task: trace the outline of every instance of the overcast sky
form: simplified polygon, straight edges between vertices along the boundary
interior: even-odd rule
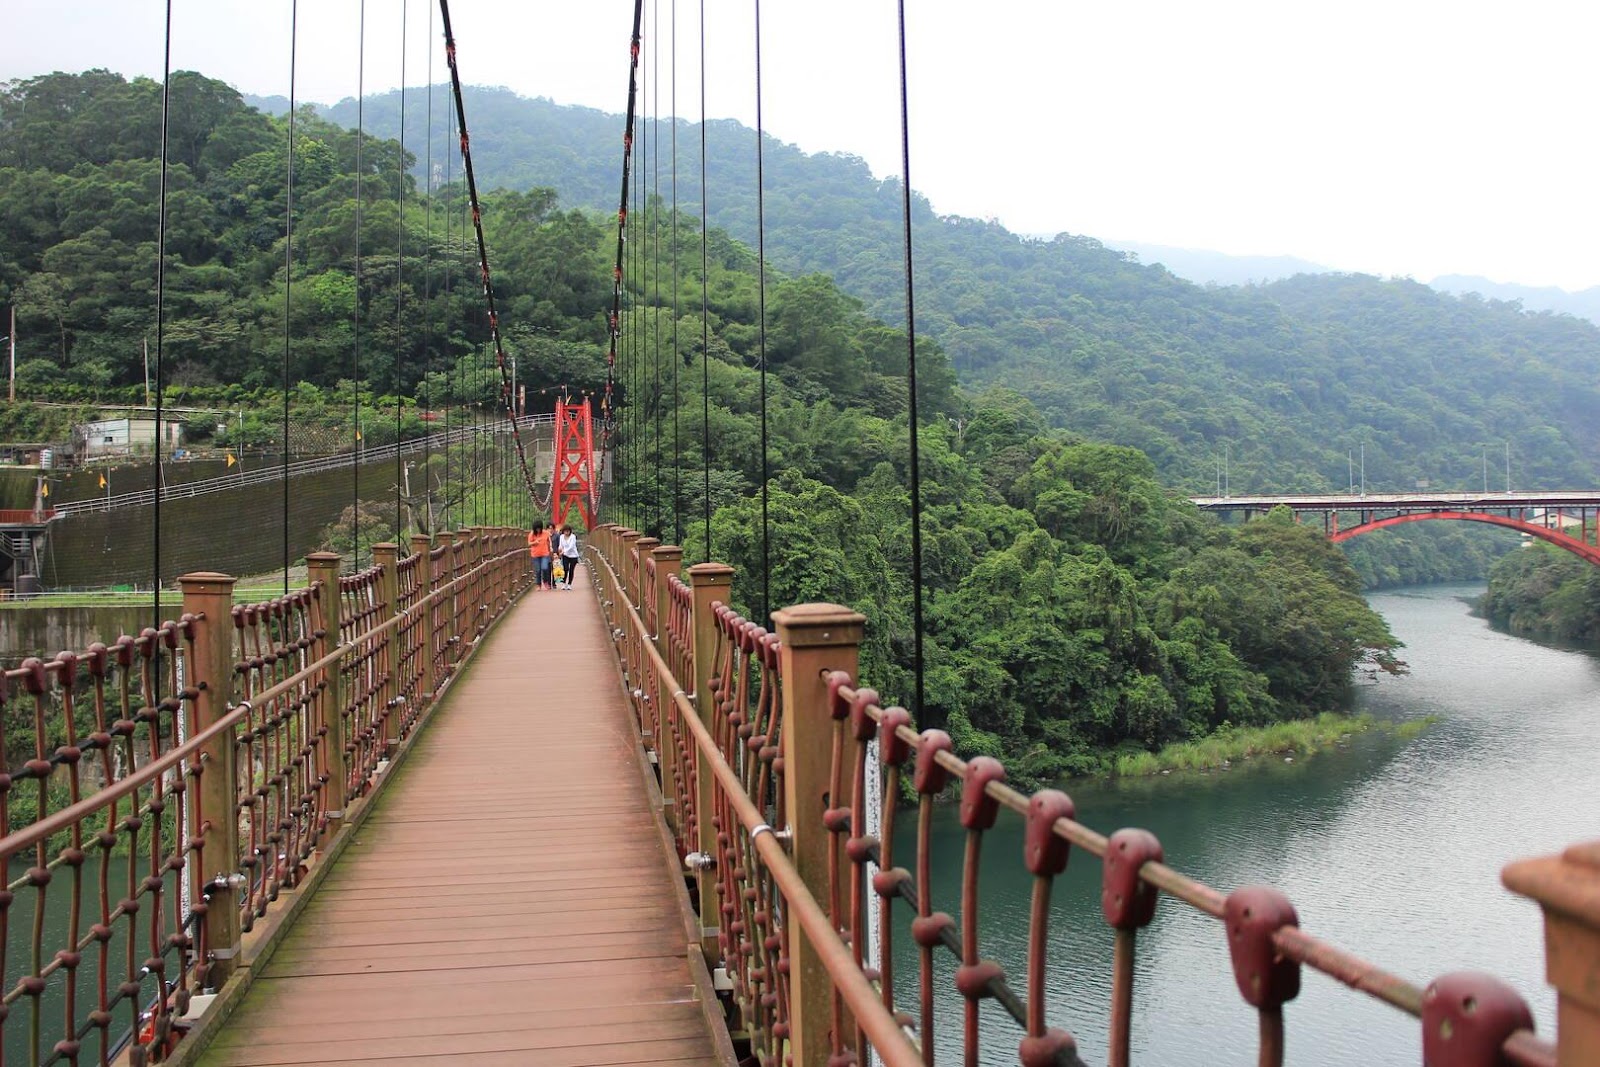
[[[1242,254],[1290,254],[1341,269],[1429,278],[1448,272],[1573,289],[1600,284],[1600,219],[1593,109],[1600,100],[1600,3],[1539,0],[1518,4],[1439,0],[909,0],[912,181],[941,212],[996,219],[1018,233],[1073,233]],[[763,5],[763,122],[769,133],[809,150],[862,155],[879,175],[900,173],[895,6],[892,0],[768,0]],[[452,13],[464,81],[620,112],[625,104],[630,0],[455,0]],[[163,0],[4,0],[0,79],[93,67],[160,76]],[[174,69],[196,69],[255,94],[289,92],[289,0],[174,0]],[[330,103],[356,93],[358,0],[301,0],[296,88],[299,99]],[[754,121],[752,0],[706,0],[708,115]],[[407,83],[425,81],[429,17],[438,9],[424,0],[367,0],[366,89],[378,92],[400,84],[400,6],[408,3]],[[678,113],[699,117],[699,0],[677,0]],[[669,114],[672,0],[644,0],[661,28],[644,46],[647,62],[659,48],[660,102],[647,109]],[[435,49],[434,80],[446,78],[441,49]]]

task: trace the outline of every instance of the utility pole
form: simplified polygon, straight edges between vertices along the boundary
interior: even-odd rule
[[[1505,468],[1506,490],[1507,495],[1511,492],[1511,473],[1509,457],[1509,438],[1505,443]]]
[[[1485,447],[1482,457],[1483,471],[1482,475],[1483,479],[1483,491],[1486,496],[1488,492],[1487,485],[1487,456]]]
[[[146,407],[152,406],[152,395],[150,381],[149,356],[148,349],[148,341],[146,337],[143,342],[144,376]],[[156,432],[159,439],[161,428],[158,424]]]
[[[1230,464],[1229,445],[1225,443],[1223,474],[1223,497],[1231,496],[1231,492],[1229,484],[1229,474]]]
[[[9,350],[9,360],[10,364],[8,398],[11,403],[15,401],[16,346],[16,309],[14,303],[10,307]]]
[[[1353,493],[1355,488],[1354,467],[1354,449],[1347,449],[1347,493]]]
[[[1366,494],[1365,485],[1364,460],[1364,440],[1360,446],[1360,495],[1364,498]]]

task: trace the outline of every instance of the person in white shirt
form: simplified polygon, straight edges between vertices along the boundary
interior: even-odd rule
[[[563,525],[558,544],[559,553],[562,557],[564,587],[570,590],[574,588],[573,578],[579,559],[580,553],[577,539],[570,525]]]

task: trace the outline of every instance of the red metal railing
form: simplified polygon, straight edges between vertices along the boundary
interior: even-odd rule
[[[0,525],[34,525],[51,520],[56,516],[56,510],[51,507],[41,509],[0,509]]]
[[[184,612],[178,620],[50,661],[31,659],[0,677],[0,741],[12,770],[0,778],[1,854],[10,882],[0,896],[0,1062],[109,1064],[124,1054],[133,1065],[163,1058],[186,1026],[194,994],[220,987],[255,941],[245,936],[333,841],[353,799],[368,792],[395,731],[408,733],[472,643],[526,587],[530,574],[518,531],[480,530],[457,534],[456,546],[477,563],[454,574],[434,570],[435,550],[423,539],[403,562],[393,546],[375,546],[376,567],[352,578],[339,579],[337,555],[312,554],[308,587],[259,604],[232,604],[233,579],[212,573],[184,576]],[[426,655],[428,634],[451,655],[443,665]]]
[[[1310,967],[1420,1020],[1422,1063],[1544,1066],[1600,1063],[1600,999],[1583,977],[1600,970],[1600,843],[1508,868],[1507,883],[1544,903],[1552,939],[1561,931],[1560,967],[1552,941],[1552,977],[1562,991],[1560,1046],[1534,1036],[1529,1009],[1509,986],[1487,975],[1452,973],[1420,988],[1302,930],[1286,896],[1266,886],[1219,892],[1166,865],[1159,840],[1137,828],[1104,835],[1079,822],[1071,798],[1056,789],[1025,794],[1007,785],[1004,765],[987,757],[960,759],[942,730],[914,731],[906,709],[887,706],[854,679],[864,617],[835,605],[807,605],[775,612],[776,634],[740,617],[730,607],[731,568],[701,563],[680,576],[681,552],[614,525],[591,533],[602,599],[639,719],[641,742],[655,754],[668,818],[699,915],[707,963],[728,975],[731,1025],[763,1064],[863,1063],[870,1047],[888,1064],[995,1061],[996,1050],[981,1047],[980,1011],[1004,1011],[1026,1035],[1011,1054],[1026,1066],[1080,1063],[1074,1037],[1048,1020],[1045,993],[1052,973],[1050,913],[1056,882],[1074,848],[1100,861],[1102,915],[1113,932],[1108,1061],[1115,1067],[1129,1063],[1138,939],[1163,895],[1218,921],[1218,938],[1229,947],[1234,985],[1259,1018],[1258,1063],[1283,1063],[1283,1005],[1298,994],[1302,967]],[[1020,861],[1033,880],[1028,936],[1018,959],[988,959],[980,935],[984,836],[1002,819],[1020,819],[1026,845]],[[957,901],[934,901],[933,804],[953,791],[966,837]],[[964,1008],[954,1035],[934,1018],[939,993],[952,987]],[[916,975],[894,975],[895,938],[909,936],[915,945]],[[909,814],[917,820],[910,857],[895,854],[895,820]],[[882,947],[876,967],[865,956],[873,939]],[[900,809],[906,792],[916,797],[914,813]]]

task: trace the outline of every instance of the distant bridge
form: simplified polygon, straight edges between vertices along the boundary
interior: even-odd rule
[[[1299,519],[1308,514],[1320,515],[1330,540],[1341,543],[1365,533],[1405,523],[1428,520],[1472,521],[1504,527],[1546,541],[1600,566],[1600,491],[1563,490],[1492,493],[1323,494],[1305,495],[1194,497],[1192,502],[1206,512],[1263,514],[1281,506],[1289,508]],[[1340,529],[1339,514],[1357,514],[1357,524]]]

